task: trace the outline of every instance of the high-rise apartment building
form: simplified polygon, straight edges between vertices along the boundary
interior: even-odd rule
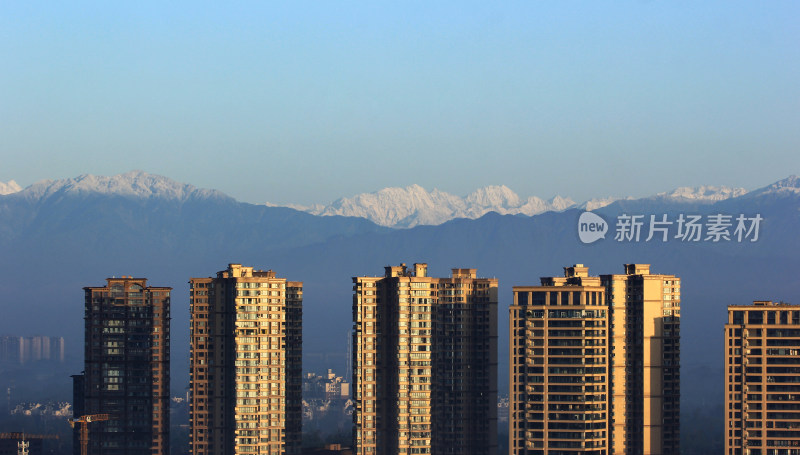
[[[541,286],[514,286],[514,302],[510,309],[510,417],[509,446],[512,454],[558,455],[573,454],[632,454],[665,455],[679,453],[679,355],[680,279],[672,275],[651,274],[647,264],[625,264],[625,274],[590,277],[585,266],[578,264],[564,269],[564,277],[546,277],[541,279]]]
[[[649,264],[625,264],[625,274],[601,275],[601,282],[606,289],[607,301],[612,313],[611,330],[612,399],[611,406],[613,428],[612,439],[612,454],[645,454],[660,455],[679,454],[680,447],[680,279],[674,275],[651,274]]]
[[[478,278],[475,269],[453,269],[450,278],[428,277],[426,264],[415,264],[412,271],[403,264],[396,267],[386,267],[383,277],[354,277],[353,384],[355,407],[354,453],[360,454],[488,454],[497,452],[497,278]]]
[[[298,454],[300,450],[302,417],[302,283],[276,277],[275,272],[257,270],[237,264],[230,264],[226,270],[218,272],[216,278],[192,278],[190,282],[191,341],[190,362],[190,443],[193,455],[272,454]]]
[[[610,316],[605,299],[605,288],[601,285],[599,277],[588,277],[586,268],[578,265],[566,269],[566,278],[541,278],[541,286],[514,287],[514,300],[510,310],[510,436],[509,448],[512,454],[566,454],[609,455],[609,435],[611,424],[608,399],[610,394],[609,336]]]
[[[145,278],[122,277],[108,279],[105,287],[85,287],[85,374],[75,377],[75,408],[81,415],[109,414],[110,421],[91,423],[89,454],[106,455],[169,455],[169,415],[170,297],[171,287],[149,287]]]
[[[725,330],[725,455],[800,455],[800,305],[755,300],[752,305],[734,305],[728,307],[728,319]]]

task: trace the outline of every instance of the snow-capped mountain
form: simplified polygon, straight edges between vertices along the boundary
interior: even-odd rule
[[[105,247],[110,251],[126,242],[159,242],[168,248],[180,238],[197,238],[201,228],[227,236],[235,241],[245,230],[258,232],[262,239],[281,236],[285,246],[293,243],[300,244],[345,232],[379,231],[384,229],[363,219],[318,217],[286,208],[267,207],[239,202],[217,190],[202,189],[161,176],[138,171],[133,171],[113,176],[82,175],[76,178],[40,181],[15,193],[0,196],[0,248],[4,242],[23,237],[35,239],[46,230],[49,234],[63,237],[74,243],[74,236],[93,236],[112,243]],[[158,234],[139,237],[129,233],[140,229]],[[105,220],[106,226],[102,226],[101,219]]]
[[[764,195],[781,197],[785,196],[800,195],[800,178],[796,175],[792,175],[765,187],[753,191],[748,194],[748,197],[755,197]]]
[[[603,198],[594,198],[584,202],[574,207],[583,210],[591,211],[599,209],[609,205],[621,199],[613,197],[607,197]],[[632,196],[624,199],[627,200],[633,199]]]
[[[488,186],[461,197],[436,189],[429,191],[419,185],[414,184],[404,188],[392,187],[369,193],[362,193],[349,198],[341,198],[326,206],[319,204],[309,206],[289,205],[289,207],[316,215],[328,216],[337,215],[366,218],[379,225],[397,228],[408,228],[420,225],[438,225],[455,218],[465,218],[476,219],[490,212],[502,214],[521,214],[530,216],[546,212],[561,211],[571,208],[586,210],[597,210],[618,201],[632,201],[634,197],[617,198],[613,197],[595,198],[579,204],[569,198],[557,196],[547,201],[532,195],[525,200],[505,185]],[[681,187],[669,192],[664,192],[638,200],[642,202],[707,204],[741,196],[748,192],[742,188],[702,186],[698,187]]]
[[[382,226],[397,227],[412,227],[418,225],[438,225],[455,218],[478,218],[492,211],[502,214],[519,214],[532,215],[548,211],[563,210],[574,205],[574,201],[559,197],[546,201],[534,196],[524,200],[505,185],[484,187],[462,197],[435,189],[429,192],[419,185],[414,184],[404,188],[395,187],[385,188],[376,192],[359,194],[350,198],[341,198],[326,206],[319,205],[309,206],[289,206],[316,215],[329,216],[336,215],[366,218]]]
[[[62,195],[78,196],[96,194],[120,196],[137,199],[159,198],[169,200],[183,201],[191,197],[204,198],[230,198],[217,190],[201,189],[189,184],[180,183],[166,177],[146,173],[142,171],[132,171],[114,176],[98,176],[86,174],[73,178],[57,180],[44,180],[33,184],[18,192],[21,196],[31,199],[40,199]]]
[[[11,194],[21,191],[23,189],[15,180],[11,180],[7,182],[0,182],[0,195],[4,195]]]
[[[741,196],[747,193],[747,190],[743,188],[733,188],[725,186],[718,187],[714,186],[702,186],[698,187],[680,187],[668,192],[657,193],[653,198],[669,200],[673,202],[715,202]]]

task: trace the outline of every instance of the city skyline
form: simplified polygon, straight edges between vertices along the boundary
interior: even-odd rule
[[[509,405],[509,448],[513,454],[565,453],[578,448],[595,452],[677,454],[679,437],[681,276],[650,273],[650,264],[626,263],[622,274],[591,276],[583,263],[564,268],[564,277],[541,277],[541,286],[514,286],[514,303],[510,306],[512,335],[507,341],[513,353]],[[497,279],[477,278],[476,269],[454,268],[450,278],[429,277],[426,263],[386,267],[385,277],[353,277],[354,352],[354,437],[373,428],[386,432],[383,422],[397,420],[400,439],[409,434],[407,443],[386,450],[413,453],[465,453],[464,448],[478,449],[485,437],[475,425],[496,423],[498,396],[481,364],[496,365],[491,354],[495,350]],[[281,314],[282,292],[286,292],[286,310],[300,309],[302,283],[275,277],[275,273],[231,264],[214,278],[191,278],[190,295],[192,309],[192,432],[204,428],[213,412],[198,420],[196,415],[225,408],[221,403],[235,389],[238,403],[229,423],[210,425],[199,441],[236,440],[236,453],[248,451],[239,444],[258,446],[258,453],[279,453],[292,453],[289,434],[247,433],[254,409],[272,409],[266,417],[272,423],[280,406],[272,399],[286,391],[286,409],[301,401],[300,348],[300,312]],[[93,444],[124,451],[123,439],[133,433],[126,425],[142,425],[151,411],[136,417],[142,403],[140,384],[149,384],[160,403],[153,414],[154,450],[164,450],[167,432],[155,429],[170,419],[156,415],[168,396],[169,333],[170,288],[148,286],[145,278],[109,278],[105,287],[86,287],[86,374],[74,376],[77,415],[100,413],[119,405],[121,396],[132,402],[113,412],[109,422],[95,424]],[[726,330],[725,381],[727,445],[747,433],[739,447],[763,446],[780,455],[798,439],[796,406],[794,363],[785,361],[800,345],[797,305],[756,300],[752,305],[729,305]],[[378,418],[365,418],[368,406],[398,399],[400,414],[377,412]],[[392,445],[390,431],[381,436],[372,451],[355,444],[356,453],[381,452]],[[141,368],[142,348],[152,348],[149,361],[154,377]],[[247,402],[261,389],[267,393],[269,406]],[[232,353],[236,352],[236,375],[226,374]],[[394,387],[401,391],[382,398],[378,391]],[[342,397],[343,389],[333,388],[328,399]],[[405,410],[410,423],[403,424],[404,399],[413,405]],[[447,433],[461,425],[471,428],[465,433]],[[400,360],[395,369],[381,358],[395,358]],[[334,387],[344,379],[328,371]],[[364,387],[363,380],[375,376],[373,387]],[[267,336],[254,344],[254,330]],[[276,374],[275,365],[286,365],[286,373]],[[117,428],[107,437],[104,428],[112,424]],[[236,318],[221,318],[235,307]],[[102,384],[99,398],[91,384]],[[490,408],[478,410],[487,396]],[[254,365],[272,365],[261,373]],[[360,424],[375,421],[376,428]]]
[[[347,289],[329,284],[351,278],[351,270],[362,273],[405,260],[429,260],[437,277],[449,273],[439,264],[475,265],[489,276],[501,276],[500,300],[503,305],[510,296],[510,287],[548,273],[544,263],[524,260],[527,255],[542,254],[562,264],[577,260],[605,270],[623,262],[649,262],[684,276],[712,269],[735,277],[737,285],[709,295],[711,283],[699,283],[685,296],[704,302],[688,311],[697,314],[684,333],[694,345],[709,347],[688,352],[689,377],[698,378],[687,386],[696,391],[707,375],[695,376],[701,365],[716,365],[708,351],[722,343],[702,328],[701,321],[718,318],[715,308],[736,299],[735,292],[759,295],[751,274],[777,284],[764,298],[782,297],[794,302],[798,293],[790,276],[794,259],[784,256],[797,242],[793,204],[797,196],[797,180],[788,179],[742,196],[704,205],[685,205],[679,201],[637,201],[645,214],[678,213],[696,210],[705,217],[720,213],[761,213],[764,219],[758,241],[689,244],[678,239],[645,241],[646,225],[640,243],[617,242],[610,233],[605,240],[590,245],[579,242],[576,211],[554,212],[529,217],[488,215],[476,220],[460,220],[423,228],[378,231],[354,219],[305,215],[284,209],[254,206],[198,195],[184,199],[154,185],[141,195],[121,198],[115,193],[67,192],[54,190],[1,197],[10,216],[2,226],[4,248],[10,260],[4,264],[8,297],[25,300],[26,306],[9,306],[1,324],[5,333],[44,333],[64,335],[71,356],[78,347],[71,308],[76,299],[75,290],[94,275],[117,275],[158,276],[179,292],[186,287],[186,276],[203,276],[218,263],[237,262],[257,263],[268,257],[270,264],[292,276],[306,275],[311,324],[323,329],[306,333],[307,360],[315,369],[342,368],[345,362],[345,334],[327,329],[326,321],[335,321],[334,327],[342,327],[349,316]],[[187,336],[188,309],[180,305],[173,313],[178,340]],[[623,201],[596,211],[612,224],[617,215],[632,207]],[[178,344],[175,379],[184,383],[188,350]],[[38,273],[52,276],[39,295],[25,293]],[[484,238],[483,247],[465,251],[456,249],[474,235]],[[758,262],[767,257],[770,262],[752,272],[744,258]],[[506,320],[501,311],[501,335],[506,336]],[[360,248],[367,248],[369,255],[351,255]],[[37,311],[52,314],[53,318],[38,318]],[[96,214],[90,218],[78,215],[88,210]],[[452,251],[463,251],[451,263]],[[731,254],[745,261],[728,261]],[[501,364],[508,357],[501,347]]]

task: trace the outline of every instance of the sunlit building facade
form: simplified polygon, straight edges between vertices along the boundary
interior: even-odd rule
[[[509,446],[512,454],[550,455],[583,454],[591,455],[630,454],[666,455],[679,453],[679,353],[680,281],[676,276],[651,274],[647,264],[625,264],[625,274],[590,277],[585,266],[579,264],[564,269],[564,277],[542,277],[540,286],[514,286],[514,302],[510,309],[510,417]]]
[[[755,300],[752,305],[734,305],[728,307],[728,320],[725,326],[725,455],[800,455],[800,305]]]
[[[276,277],[275,272],[257,270],[237,264],[230,264],[227,269],[219,272],[215,278],[192,278],[190,282],[190,393],[190,444],[193,455],[210,454],[218,455],[249,454],[300,454],[302,415],[302,283]]]
[[[384,277],[355,277],[353,305],[354,331],[353,335],[354,442],[354,451],[358,454],[484,454],[497,452],[497,278],[477,278],[476,269],[453,269],[450,278],[428,277],[426,264],[415,264],[411,270],[403,264],[395,267],[386,267]]]
[[[601,275],[601,283],[605,287],[608,305],[611,310],[610,350],[612,371],[611,380],[612,454],[678,455],[680,449],[680,278],[667,274],[651,274],[649,264],[625,264],[625,274]]]

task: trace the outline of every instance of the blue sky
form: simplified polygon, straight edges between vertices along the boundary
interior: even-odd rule
[[[202,2],[2,2],[0,12],[0,182],[14,179],[24,186],[41,179],[73,177],[85,173],[108,175],[138,169],[221,190],[243,201],[289,203],[329,202],[337,197],[414,183],[462,195],[480,186],[504,183],[523,196],[567,195],[577,200],[606,195],[645,195],[683,185],[724,184],[754,188],[800,171],[800,3],[790,1],[762,3],[741,1],[527,2],[240,2],[233,6]]]

